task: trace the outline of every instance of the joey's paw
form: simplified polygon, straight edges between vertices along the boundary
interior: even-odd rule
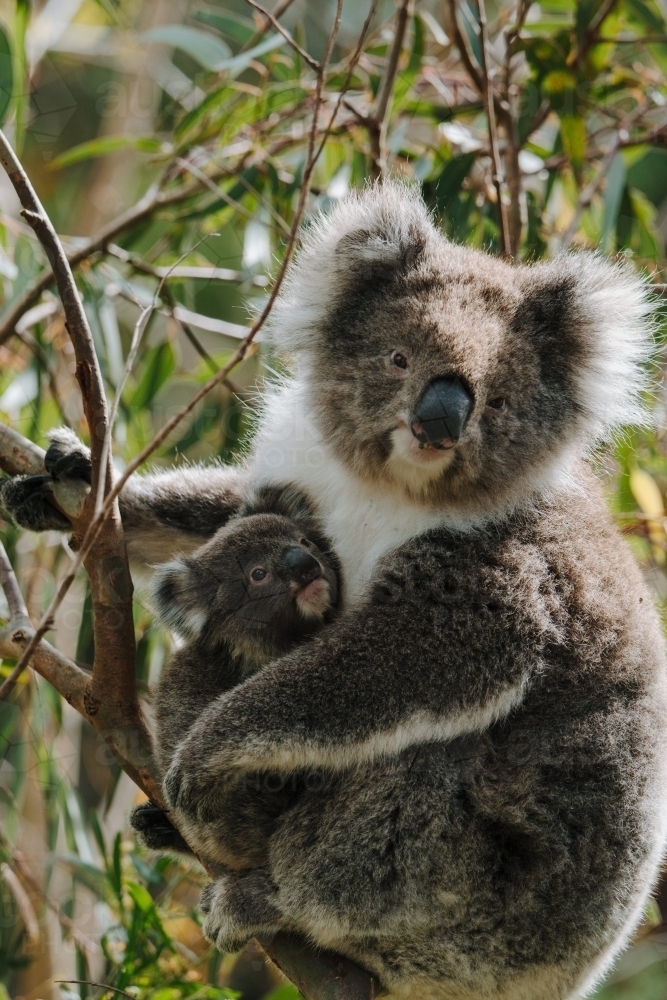
[[[49,530],[66,531],[71,530],[71,521],[52,504],[53,494],[53,481],[50,475],[18,477],[0,480],[0,510],[18,526],[33,531],[44,531]]]
[[[276,932],[283,921],[282,915],[272,899],[275,895],[275,889],[260,869],[243,875],[232,874],[224,876],[204,887],[200,900],[199,908],[204,918],[202,927],[205,937],[220,950],[226,952],[239,951],[256,933],[271,934]]]
[[[51,443],[45,455],[45,467],[54,479],[70,478],[75,479],[81,479],[90,484],[92,471],[89,449],[82,444],[73,432],[66,428],[59,428],[49,435]]]
[[[165,810],[150,802],[145,802],[134,808],[130,814],[130,824],[138,835],[141,842],[151,850],[176,851],[180,853],[191,853],[189,846],[171,822]]]

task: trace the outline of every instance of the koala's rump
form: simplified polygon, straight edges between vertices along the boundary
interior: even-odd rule
[[[624,922],[645,894],[656,862],[650,855],[655,842],[644,776],[653,766],[652,751],[646,749],[646,707],[629,712],[627,705],[563,713],[544,721],[538,695],[515,718],[484,733],[410,748],[397,757],[324,778],[320,788],[309,787],[278,820],[269,846],[269,869],[279,889],[281,910],[321,945],[340,949],[373,969],[389,986],[425,975],[439,982],[456,981],[477,990],[491,976],[494,997],[507,975],[531,974],[539,967],[561,968],[569,989],[602,949],[622,935]],[[633,757],[634,782],[627,779],[628,757]],[[561,995],[552,979],[553,996]]]

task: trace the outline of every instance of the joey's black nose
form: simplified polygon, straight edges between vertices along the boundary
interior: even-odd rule
[[[296,546],[287,550],[284,554],[283,560],[293,580],[301,585],[305,585],[318,578],[322,575],[322,569],[320,564],[313,555],[301,548]]]
[[[411,429],[414,436],[421,442],[440,449],[451,448],[458,442],[473,407],[473,399],[458,378],[439,378],[429,384],[418,402],[411,419]]]

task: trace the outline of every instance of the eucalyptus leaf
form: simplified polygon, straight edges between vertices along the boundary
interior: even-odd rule
[[[609,242],[616,226],[620,206],[626,181],[626,169],[622,154],[618,153],[615,157],[607,174],[605,190],[603,223],[600,244],[603,252],[610,252]]]
[[[586,123],[582,116],[574,115],[561,115],[560,120],[563,148],[569,160],[577,172],[583,165],[586,152]]]
[[[230,48],[222,39],[210,32],[185,25],[174,24],[160,26],[143,33],[140,37],[142,42],[166,44],[185,52],[207,70],[216,71],[220,68],[220,64],[231,57],[232,53]]]
[[[169,341],[165,341],[152,350],[148,354],[143,374],[130,402],[131,408],[142,409],[148,407],[160,389],[165,383],[175,368],[176,360],[173,348]]]
[[[247,51],[227,60],[223,60],[216,68],[219,71],[226,70],[230,77],[237,76],[246,69],[252,61],[286,44],[286,40],[280,35],[272,35],[265,39],[257,45]]]
[[[11,103],[13,91],[13,63],[11,46],[8,35],[0,24],[0,125],[3,124]]]
[[[51,169],[57,169],[96,157],[108,155],[129,148],[148,153],[158,153],[163,151],[163,143],[151,136],[130,136],[117,135],[113,136],[104,136],[80,144],[54,158],[50,164]]]
[[[257,32],[254,22],[250,19],[239,16],[227,11],[223,12],[207,9],[200,9],[191,14],[194,19],[213,28],[242,45],[246,44]]]

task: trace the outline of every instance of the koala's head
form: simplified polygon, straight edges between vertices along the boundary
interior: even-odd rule
[[[280,299],[273,322],[273,341],[293,358],[297,377],[304,383],[308,411],[339,459],[359,475],[405,491],[417,500],[464,511],[493,509],[552,482],[595,443],[618,427],[641,419],[647,360],[651,347],[651,307],[645,284],[628,264],[610,263],[593,254],[566,254],[544,264],[515,266],[484,253],[450,243],[437,231],[420,197],[402,185],[386,184],[349,197],[311,230]]]
[[[159,618],[185,640],[201,642],[212,649],[224,642],[252,668],[284,652],[314,632],[333,616],[338,600],[337,574],[331,560],[299,523],[280,515],[263,513],[236,519],[221,529],[193,554],[179,558],[159,568],[154,579],[153,598]]]

